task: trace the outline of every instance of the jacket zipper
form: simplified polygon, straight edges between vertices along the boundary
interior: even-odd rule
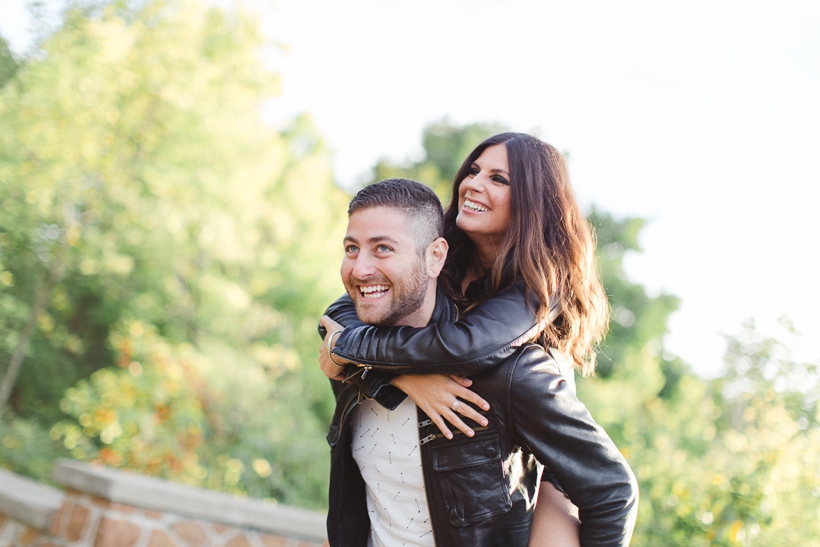
[[[444,433],[437,433],[431,434],[419,440],[420,446],[437,439],[444,437]],[[484,431],[490,428],[487,426],[481,426],[472,428],[475,432]],[[461,430],[455,430],[454,435],[462,435],[464,434]]]
[[[431,533],[434,547],[437,547],[436,537],[433,522],[434,516],[430,509],[426,486],[426,477],[424,471],[424,457],[421,450],[421,446],[426,443],[429,436],[424,439],[421,439],[421,431],[424,426],[433,423],[429,420],[418,422],[419,450],[419,457],[421,461],[422,473],[422,481],[425,503],[427,507],[427,512],[429,520]]]

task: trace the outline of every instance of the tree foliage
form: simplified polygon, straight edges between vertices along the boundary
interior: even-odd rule
[[[325,259],[337,255],[346,198],[333,184],[328,153],[306,116],[277,131],[263,124],[260,106],[277,92],[277,78],[260,67],[262,38],[252,17],[206,7],[193,0],[147,2],[132,10],[118,3],[91,10],[75,8],[66,13],[63,26],[42,45],[42,54],[26,60],[0,90],[0,252],[0,363],[8,363],[21,347],[25,358],[9,404],[14,416],[51,429],[51,434],[76,458],[96,459],[186,481],[310,504],[322,503],[325,477],[319,462],[327,456],[322,426],[329,413],[324,380],[314,366],[315,318],[341,287]],[[227,462],[243,462],[239,482],[222,480]],[[28,321],[36,326],[29,344],[23,335]],[[297,420],[290,405],[308,409]],[[78,421],[72,426],[62,421],[66,412]],[[16,467],[27,472],[25,460]]]
[[[445,206],[449,203],[452,192],[452,183],[458,169],[463,161],[477,144],[488,137],[506,130],[503,126],[489,123],[477,123],[464,126],[454,126],[446,119],[429,124],[423,131],[422,140],[423,158],[417,161],[410,160],[397,162],[386,158],[380,159],[371,171],[370,183],[390,178],[407,178],[424,183],[434,190]]]

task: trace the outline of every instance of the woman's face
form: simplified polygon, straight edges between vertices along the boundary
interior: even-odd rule
[[[458,192],[459,213],[456,219],[456,224],[478,246],[491,245],[498,248],[510,224],[511,211],[510,177],[506,145],[502,144],[488,146],[472,164],[469,174],[461,181]]]

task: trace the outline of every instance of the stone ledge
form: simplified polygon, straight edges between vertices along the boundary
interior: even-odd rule
[[[175,483],[153,477],[149,477],[77,461],[64,459],[57,462],[53,471],[54,479],[65,486],[118,503],[199,519],[314,541],[322,542],[326,535],[325,515],[314,511],[255,500],[239,498],[231,495]]]
[[[0,468],[0,512],[17,521],[39,530],[49,530],[54,515],[61,506],[64,499],[64,494],[58,490],[29,479],[4,470]]]

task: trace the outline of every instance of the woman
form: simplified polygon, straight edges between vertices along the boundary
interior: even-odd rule
[[[465,377],[501,363],[520,344],[534,339],[546,347],[555,347],[568,355],[583,375],[594,371],[595,345],[602,337],[607,326],[608,304],[594,264],[594,244],[591,231],[574,198],[563,157],[553,147],[527,134],[505,133],[486,139],[468,156],[455,178],[452,202],[445,215],[445,235],[450,247],[442,283],[464,312],[461,321],[415,329],[407,327],[379,328],[358,325],[345,328],[324,316],[322,323],[329,333],[327,351],[320,351],[320,363],[329,378],[355,380],[366,394],[388,407],[395,404],[395,387],[408,394],[448,438],[452,436],[445,419],[469,436],[474,432],[457,414],[484,426],[485,419],[469,405],[455,403],[460,398],[482,406],[483,400],[467,389],[470,383]],[[530,538],[533,545],[578,545],[577,521],[572,516],[572,507],[550,482],[543,482]],[[471,337],[470,332],[494,332],[492,339]],[[453,378],[427,372],[460,375]],[[339,366],[354,362],[343,372]]]

